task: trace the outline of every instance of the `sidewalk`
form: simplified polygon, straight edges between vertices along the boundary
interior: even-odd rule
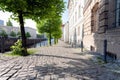
[[[85,53],[80,53],[80,50],[78,49],[72,48],[68,45],[61,41],[59,41],[59,44],[49,47],[42,47],[38,48],[38,52],[36,52],[36,54],[29,56],[25,57],[11,58],[11,57],[9,58],[5,57],[7,58],[2,57],[2,60],[0,57],[0,80],[120,80],[119,75],[120,77],[120,74],[115,74],[110,71],[103,66],[96,64],[91,60],[93,57],[93,55]]]

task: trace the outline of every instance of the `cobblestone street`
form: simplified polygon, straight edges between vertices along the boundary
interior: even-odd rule
[[[80,53],[80,49],[76,48],[70,48],[70,46],[66,44],[61,41],[59,41],[59,44],[51,47],[43,47],[37,48],[38,50],[36,53],[36,54],[30,56],[24,57],[8,57],[1,55],[0,56],[0,80],[120,80],[119,75],[120,77],[120,74],[116,74],[110,71],[105,67],[94,63],[91,59],[93,56],[93,55],[85,53]]]

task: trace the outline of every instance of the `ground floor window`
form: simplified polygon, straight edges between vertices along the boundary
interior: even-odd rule
[[[120,27],[120,0],[116,0],[116,5],[117,3],[116,8],[116,26],[119,27]]]

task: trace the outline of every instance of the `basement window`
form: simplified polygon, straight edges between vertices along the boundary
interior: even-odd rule
[[[116,27],[120,27],[120,0],[117,0],[116,5],[117,3],[116,10]]]

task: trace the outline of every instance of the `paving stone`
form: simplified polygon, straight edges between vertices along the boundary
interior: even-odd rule
[[[0,77],[0,80],[7,80],[9,78],[7,77]]]
[[[119,63],[120,63],[119,61],[113,64],[111,63],[103,65],[100,65],[95,62],[97,61],[93,61],[96,56],[91,54],[89,54],[89,52],[80,53],[80,49],[74,48],[70,48],[70,45],[68,45],[64,43],[61,41],[59,41],[59,44],[51,46],[52,47],[45,47],[35,48],[39,51],[34,55],[33,55],[25,57],[6,57],[2,55],[0,55],[0,80],[7,80],[10,76],[10,79],[8,80],[120,80],[120,74],[116,72],[113,72],[116,70],[119,70],[119,65],[115,65]],[[113,69],[114,67],[116,69]]]

